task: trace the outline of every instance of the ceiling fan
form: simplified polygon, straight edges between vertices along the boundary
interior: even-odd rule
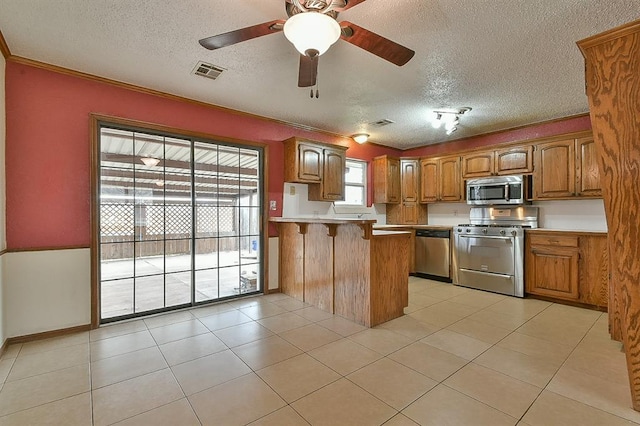
[[[366,0],[285,0],[285,8],[289,18],[285,20],[275,20],[198,40],[200,44],[207,49],[214,50],[277,32],[283,31],[288,40],[292,42],[300,54],[300,58],[298,87],[308,87],[316,85],[317,80],[318,58],[334,43],[340,38],[398,66],[403,66],[415,55],[414,51],[372,32],[347,21],[337,22],[338,13],[364,2]]]

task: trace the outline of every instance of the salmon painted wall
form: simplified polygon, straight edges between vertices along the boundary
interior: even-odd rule
[[[26,65],[9,60],[6,65],[6,181],[7,249],[47,248],[90,245],[90,136],[89,121],[91,113],[142,121],[210,135],[212,139],[218,137],[263,143],[267,145],[269,160],[267,199],[277,201],[278,210],[269,214],[273,216],[281,216],[283,183],[283,140],[295,136],[317,141],[348,146],[347,156],[368,161],[378,155],[399,155],[401,151],[373,145],[359,145],[349,139],[303,130],[283,124],[231,112],[225,110],[144,93],[109,84]]]
[[[403,156],[431,156],[444,155],[459,151],[473,149],[482,147],[536,139],[574,132],[582,131],[591,129],[590,117],[587,115],[571,117],[564,120],[552,121],[509,130],[471,137],[409,150],[403,152]]]

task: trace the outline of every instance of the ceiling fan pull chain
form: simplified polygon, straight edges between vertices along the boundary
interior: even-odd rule
[[[313,88],[311,88],[310,91],[310,98],[313,98]]]

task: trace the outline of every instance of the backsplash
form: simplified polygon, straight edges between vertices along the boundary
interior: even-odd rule
[[[539,207],[539,227],[551,229],[591,231],[607,231],[607,227],[603,199],[582,199],[578,200],[533,201],[532,206]],[[468,223],[470,206],[464,203],[437,203],[428,205],[428,224],[433,225],[454,226],[459,224]]]
[[[531,204],[539,208],[539,227],[551,229],[589,231],[607,231],[607,227],[604,209],[603,199],[579,199],[572,200],[538,201]],[[285,183],[284,187],[283,208],[283,217],[320,217],[324,218],[333,217],[376,219],[378,224],[386,224],[386,204],[375,204],[356,213],[344,213],[338,208],[338,213],[331,202],[308,201],[308,188],[306,184]],[[434,203],[428,205],[428,225],[454,226],[468,222],[470,206],[465,203]]]
[[[534,202],[533,205],[539,207],[539,227],[543,228],[569,230],[596,231],[607,231],[607,227],[603,199],[582,199],[580,200],[566,200],[544,201]]]
[[[332,202],[312,201],[308,201],[308,185],[304,184],[284,183],[283,210],[282,216],[287,218],[298,217],[305,217],[332,218],[336,217],[347,218],[377,219],[377,223],[386,224],[386,206],[377,204],[370,207],[364,207],[356,212],[347,212],[339,206],[335,207]]]

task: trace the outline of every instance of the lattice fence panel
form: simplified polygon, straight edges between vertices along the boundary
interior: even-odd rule
[[[125,239],[132,240],[134,235],[134,206],[131,204],[120,204],[110,203],[100,205],[101,210],[100,217],[101,237],[122,237]]]
[[[237,225],[236,221],[233,207],[218,207],[219,215],[219,233],[233,233],[235,230]]]
[[[202,206],[196,208],[196,230],[197,236],[202,237],[209,236],[213,236],[217,233],[218,223],[218,211],[217,207]]]
[[[167,236],[182,235],[189,236],[191,232],[191,206],[188,204],[168,205],[165,206],[159,205],[146,206],[146,236],[160,236],[166,234]]]

